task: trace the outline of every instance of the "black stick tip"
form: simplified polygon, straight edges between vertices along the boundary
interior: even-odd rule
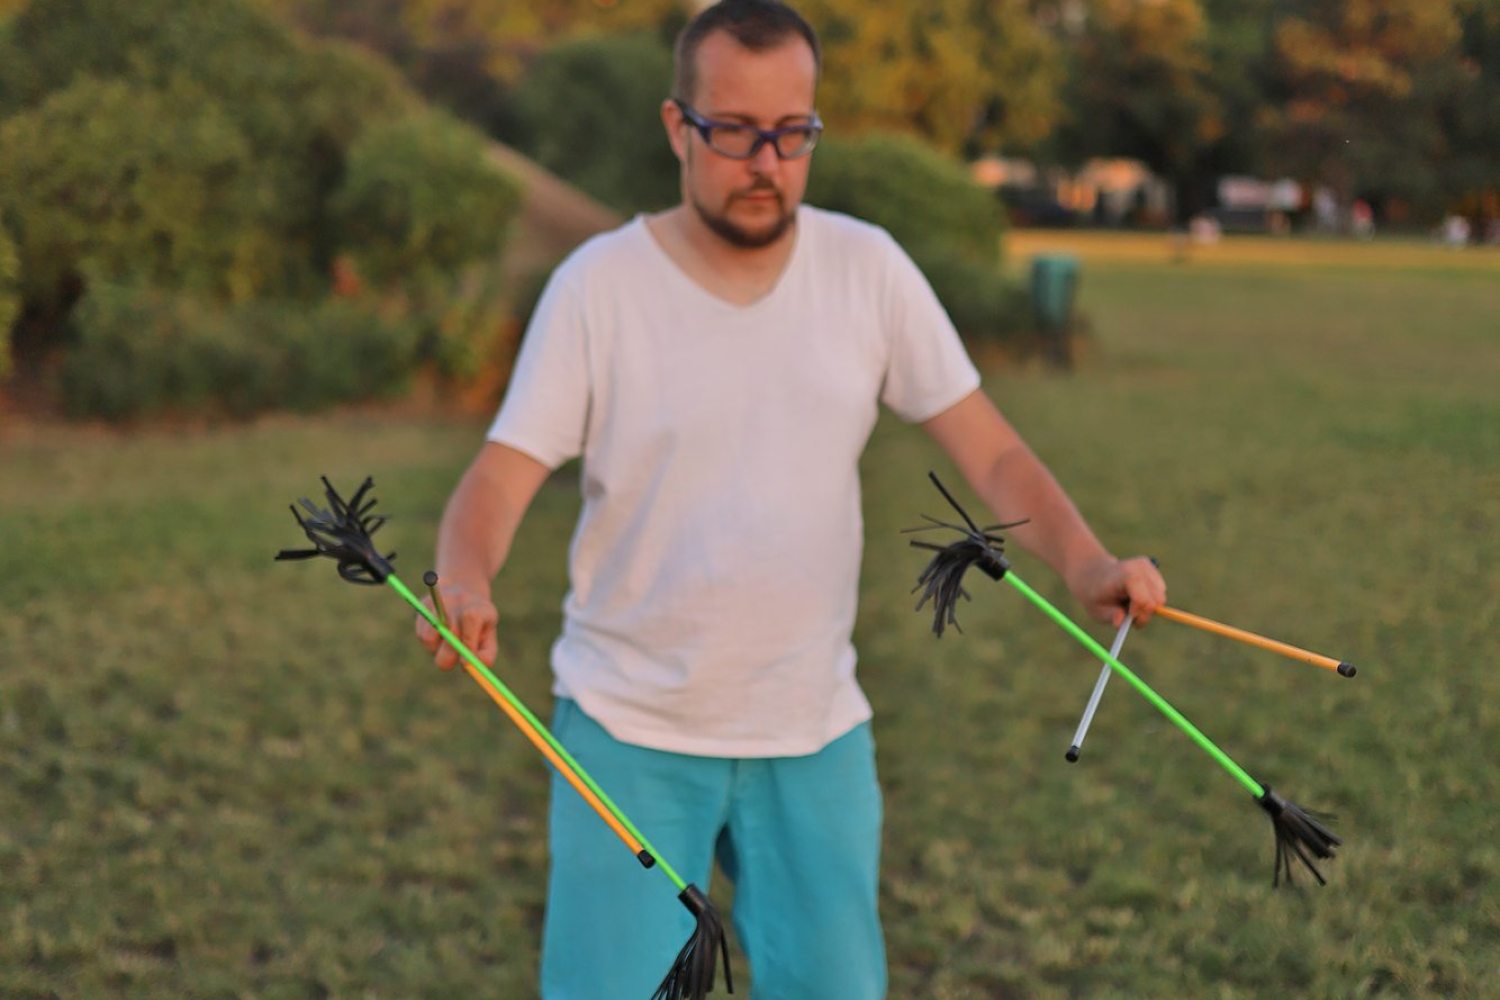
[[[1268,786],[1264,786],[1264,793],[1256,800],[1272,819],[1276,843],[1276,855],[1273,873],[1273,887],[1279,887],[1283,875],[1290,886],[1294,881],[1294,861],[1300,862],[1313,876],[1320,885],[1326,885],[1326,881],[1314,863],[1313,858],[1324,860],[1334,858],[1336,849],[1343,841],[1331,831],[1325,823],[1333,818],[1325,814],[1308,810],[1279,796]]]
[[[439,578],[434,570],[428,569],[423,575],[423,579],[424,585],[430,588],[437,585]]]
[[[1076,763],[1079,759],[1081,748],[1075,745],[1069,748],[1065,755],[1066,760],[1071,763]]]
[[[1346,662],[1340,662],[1337,667],[1337,673],[1342,676],[1351,678],[1355,676],[1357,672],[1357,668],[1353,664]]]
[[[708,898],[695,885],[689,884],[679,895],[680,902],[696,917],[697,927],[682,948],[667,975],[650,1000],[702,1000],[714,989],[716,976],[716,961],[722,957],[726,990],[733,993],[729,956],[723,923]]]

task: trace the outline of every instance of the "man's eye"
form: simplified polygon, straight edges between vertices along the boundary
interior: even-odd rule
[[[757,137],[755,130],[742,126],[716,126],[712,131],[712,140],[715,145],[730,149],[747,149],[754,142]]]

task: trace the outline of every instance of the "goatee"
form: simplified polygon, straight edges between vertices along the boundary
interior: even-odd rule
[[[784,203],[779,192],[775,192],[779,213],[775,222],[766,229],[751,231],[728,219],[727,208],[725,213],[714,213],[695,196],[689,200],[699,217],[710,230],[733,246],[743,249],[758,249],[771,245],[780,239],[795,221],[795,214],[785,210]],[[773,190],[767,186],[751,187],[749,192]]]

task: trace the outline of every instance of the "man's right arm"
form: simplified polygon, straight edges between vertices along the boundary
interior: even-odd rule
[[[531,456],[500,443],[487,442],[467,469],[447,504],[439,529],[435,566],[440,581],[438,585],[452,628],[485,664],[493,664],[498,650],[495,631],[498,614],[491,598],[491,582],[504,564],[522,518],[550,470]],[[434,656],[435,663],[446,670],[458,662],[457,653],[443,641],[429,623],[419,615],[416,625],[417,637]]]

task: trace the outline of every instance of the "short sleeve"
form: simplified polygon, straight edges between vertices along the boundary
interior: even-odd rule
[[[578,286],[566,261],[549,279],[525,333],[504,400],[488,432],[488,440],[516,448],[553,470],[583,452],[590,393],[586,315]]]
[[[921,423],[941,413],[980,387],[980,376],[951,321],[925,277],[898,244],[887,235],[884,312],[889,356],[880,400],[906,422]]]

